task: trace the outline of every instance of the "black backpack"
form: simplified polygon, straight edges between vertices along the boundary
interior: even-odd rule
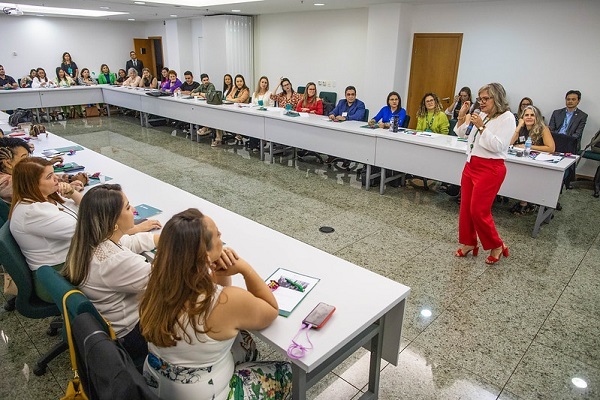
[[[33,114],[31,110],[21,109],[23,108],[18,108],[10,115],[9,120],[9,125],[13,127],[15,127],[20,123],[32,122],[33,118]]]

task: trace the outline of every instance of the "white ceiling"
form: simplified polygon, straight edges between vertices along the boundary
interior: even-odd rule
[[[147,3],[143,5],[134,4],[134,0],[102,0],[98,1],[86,0],[48,0],[44,1],[34,0],[19,0],[14,4],[24,4],[53,7],[57,7],[98,10],[102,7],[109,7],[111,11],[120,11],[130,13],[117,16],[103,17],[103,19],[122,21],[133,18],[137,21],[146,21],[172,19],[170,15],[175,14],[179,18],[187,18],[224,13],[233,14],[232,10],[237,9],[241,10],[240,14],[246,15],[271,14],[275,13],[329,10],[366,7],[377,4],[396,3],[411,3],[415,4],[438,3],[477,2],[492,1],[494,0],[267,0],[258,2],[230,4],[222,6],[216,6],[205,8],[200,8]],[[324,6],[315,6],[314,3],[324,3]],[[11,0],[2,0],[8,2]]]

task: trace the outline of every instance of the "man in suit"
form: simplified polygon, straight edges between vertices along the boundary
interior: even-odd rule
[[[549,128],[555,139],[556,147],[556,151],[577,153],[581,147],[581,140],[584,128],[586,124],[588,115],[577,107],[581,98],[581,92],[577,90],[569,90],[566,95],[566,107],[553,112],[549,124]],[[565,171],[564,183],[567,189],[572,189],[572,182],[575,178],[576,166],[574,165]]]
[[[566,95],[566,107],[553,112],[550,120],[549,127],[550,131],[554,134],[565,134],[569,136],[574,137],[580,142],[582,137],[583,131],[586,124],[588,115],[577,107],[581,98],[581,92],[577,90],[569,90]]]
[[[127,61],[125,70],[128,72],[130,68],[133,68],[137,70],[138,74],[138,76],[142,76],[142,74],[144,66],[142,61],[137,59],[137,55],[135,51],[131,51],[130,54],[130,60]]]

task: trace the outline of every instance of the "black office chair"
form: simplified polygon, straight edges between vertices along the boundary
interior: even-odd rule
[[[297,91],[297,93],[302,94],[306,93],[305,92],[305,86],[298,86]]]
[[[402,125],[402,128],[408,128],[411,117],[408,115],[406,115]]]
[[[449,122],[449,135],[452,136],[457,136],[457,135],[454,131],[454,127],[455,127],[457,123],[457,119],[450,119]]]
[[[12,236],[9,227],[9,223],[5,223],[0,229],[0,262],[4,267],[14,281],[18,289],[18,294],[16,300],[16,308],[19,313],[28,318],[37,319],[60,316],[60,312],[55,304],[48,303],[38,298],[35,292],[33,283],[32,274],[18,245]],[[34,374],[38,376],[43,375],[46,371],[48,363],[59,355],[68,348],[67,342],[62,341],[57,344],[47,353],[38,360],[36,365],[33,370]],[[57,335],[58,331],[62,326],[62,321],[58,320],[53,320],[50,325],[47,334],[51,336]]]
[[[4,222],[8,221],[8,216],[10,211],[10,207],[8,203],[7,203],[2,200],[0,200],[0,220],[1,218]]]
[[[566,153],[578,154],[580,150],[580,141],[577,137],[570,136],[563,134],[559,134],[551,133],[555,143],[555,149],[557,152]],[[564,183],[566,189],[572,189],[572,183],[576,177],[576,164],[574,164],[566,170],[563,180],[563,185]]]

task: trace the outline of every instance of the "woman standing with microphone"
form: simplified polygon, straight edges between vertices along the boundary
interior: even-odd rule
[[[462,246],[456,251],[455,256],[464,258],[471,250],[476,257],[479,251],[477,237],[485,250],[491,250],[485,262],[491,265],[499,261],[501,256],[508,257],[509,253],[508,249],[498,235],[491,212],[493,203],[506,175],[506,168],[504,162],[516,125],[514,116],[510,111],[503,86],[498,83],[489,83],[479,90],[477,100],[481,108],[481,113],[467,114],[471,105],[470,101],[464,102],[460,110],[455,131],[462,138],[467,137],[467,161],[463,170],[461,181],[462,194],[459,219],[459,241]]]

